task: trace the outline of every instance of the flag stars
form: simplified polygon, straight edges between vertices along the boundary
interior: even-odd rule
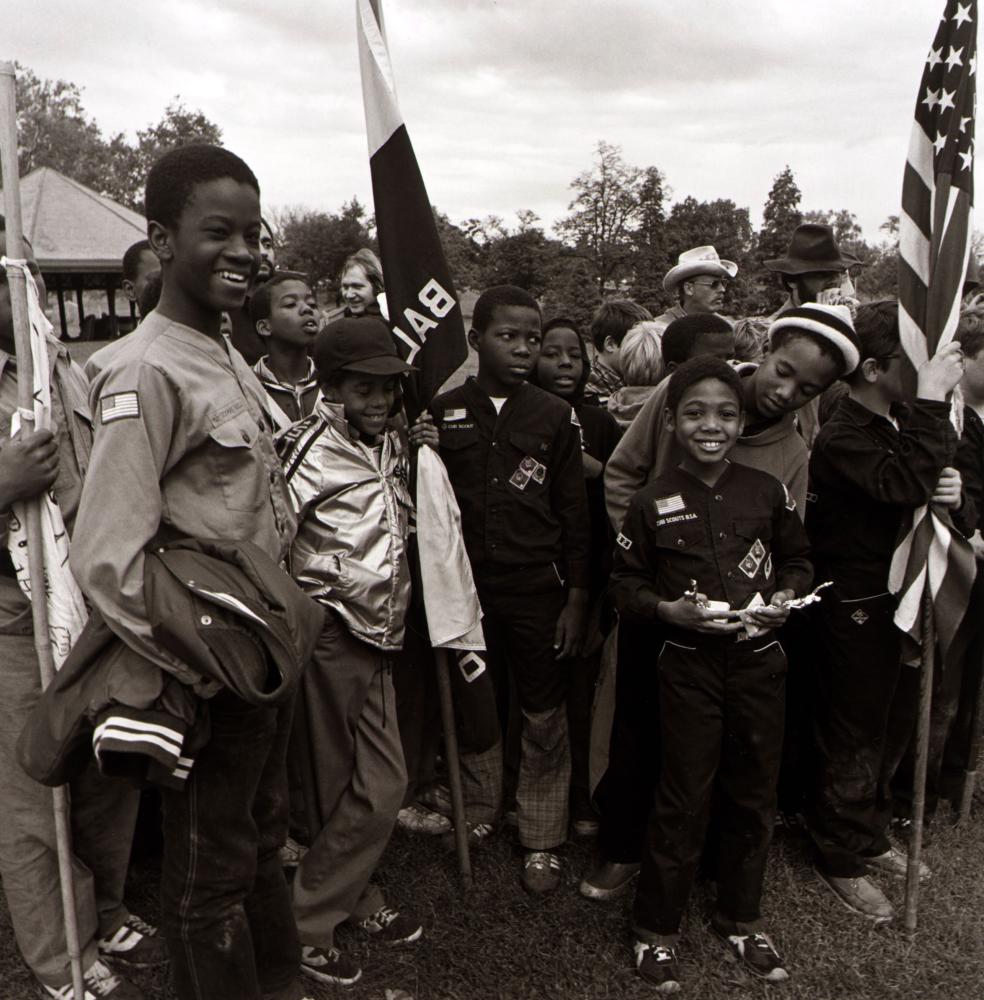
[[[940,92],[927,87],[926,94],[921,103],[927,106],[928,109],[931,110],[940,103]]]
[[[965,22],[971,22],[972,20],[970,13],[971,8],[971,4],[963,5],[958,2],[956,12],[953,17],[954,22],[955,21],[958,28]]]
[[[969,65],[970,74],[976,74],[977,56],[976,51],[970,60]]]
[[[937,103],[941,112],[955,107],[954,100],[956,91],[949,92],[943,89]]]
[[[927,59],[928,66],[930,70],[935,69],[935,67],[943,61],[942,54],[942,45],[940,48],[931,50]]]
[[[941,153],[945,147],[947,142],[947,137],[945,134],[938,132],[935,140],[933,143],[934,148],[937,153]]]
[[[964,50],[951,46],[948,55],[946,59],[947,69],[950,70],[963,65],[963,60],[962,58]]]
[[[969,149],[966,151],[962,151],[958,154],[962,160],[961,169],[971,170],[973,165],[973,151]]]

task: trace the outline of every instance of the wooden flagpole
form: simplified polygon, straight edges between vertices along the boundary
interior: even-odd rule
[[[17,144],[15,68],[11,62],[0,60],[0,157],[6,221],[6,256],[13,261],[25,258],[20,200]],[[67,949],[71,967],[74,1000],[84,1000],[85,993],[71,857],[68,794],[64,785],[52,789],[57,852]],[[25,502],[29,574],[31,584],[34,639],[40,671],[42,688],[46,688],[54,676],[54,665],[49,636],[42,544],[40,497]],[[26,276],[19,267],[8,266],[6,270],[15,338],[18,385],[18,402],[24,432],[33,430],[33,364],[31,347]]]
[[[923,597],[919,703],[916,731],[915,767],[913,785],[912,828],[907,860],[904,918],[904,931],[911,936],[916,932],[918,915],[919,873],[921,859],[926,793],[926,787],[936,640],[932,601],[927,577],[926,590]]]
[[[444,731],[445,751],[448,772],[456,848],[462,885],[466,891],[472,888],[473,882],[468,839],[468,828],[465,812],[460,770],[460,760],[449,672],[456,668],[455,656],[451,650],[440,648],[434,650],[435,654],[441,717]]]

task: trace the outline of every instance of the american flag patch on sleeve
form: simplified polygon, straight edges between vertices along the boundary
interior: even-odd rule
[[[101,423],[105,425],[116,420],[128,418],[138,418],[140,414],[140,408],[138,394],[136,390],[104,395],[99,401]]]
[[[661,516],[682,512],[686,509],[686,504],[681,494],[678,493],[670,496],[655,499],[654,503],[656,507],[657,513]]]

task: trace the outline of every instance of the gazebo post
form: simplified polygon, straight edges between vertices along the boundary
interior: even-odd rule
[[[111,279],[107,285],[107,295],[110,323],[109,335],[110,339],[118,337],[119,335],[116,313],[115,295],[116,291]]]
[[[63,281],[61,274],[56,277],[57,284],[56,289],[57,295],[59,315],[61,331],[61,339],[67,339],[67,318],[65,306]]]
[[[75,279],[75,291],[78,315],[79,331],[79,338],[81,339],[83,335],[83,323],[85,316],[84,310],[82,280],[80,276]]]

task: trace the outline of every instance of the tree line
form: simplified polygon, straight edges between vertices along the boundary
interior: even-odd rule
[[[794,175],[788,164],[775,177],[764,207],[762,227],[756,232],[747,209],[726,198],[703,202],[689,196],[675,202],[665,174],[658,167],[627,164],[618,146],[600,140],[589,168],[573,177],[567,214],[549,229],[532,210],[517,210],[514,223],[495,215],[453,222],[437,208],[433,210],[458,291],[503,283],[520,285],[541,300],[548,312],[586,322],[602,297],[626,294],[658,314],[671,304],[662,287],[662,278],[682,251],[710,242],[723,258],[737,261],[740,270],[729,291],[726,310],[736,316],[771,313],[782,296],[763,268],[763,260],[783,255],[794,227],[807,220],[832,224],[840,245],[865,263],[859,287],[863,299],[895,296],[899,220],[894,216],[885,221],[877,243],[865,242],[855,215],[848,210],[804,211]],[[144,180],[151,164],[167,149],[194,141],[221,143],[222,129],[199,110],[188,109],[177,95],[158,120],[137,131],[134,142],[121,133],[107,137],[84,109],[81,89],[70,81],[40,79],[28,68],[17,66],[19,166],[22,175],[47,165],[131,208],[141,212]],[[348,255],[363,246],[376,247],[372,214],[354,197],[334,212],[295,206],[270,211],[280,246],[279,264],[304,271],[324,295],[335,296],[340,265]]]

